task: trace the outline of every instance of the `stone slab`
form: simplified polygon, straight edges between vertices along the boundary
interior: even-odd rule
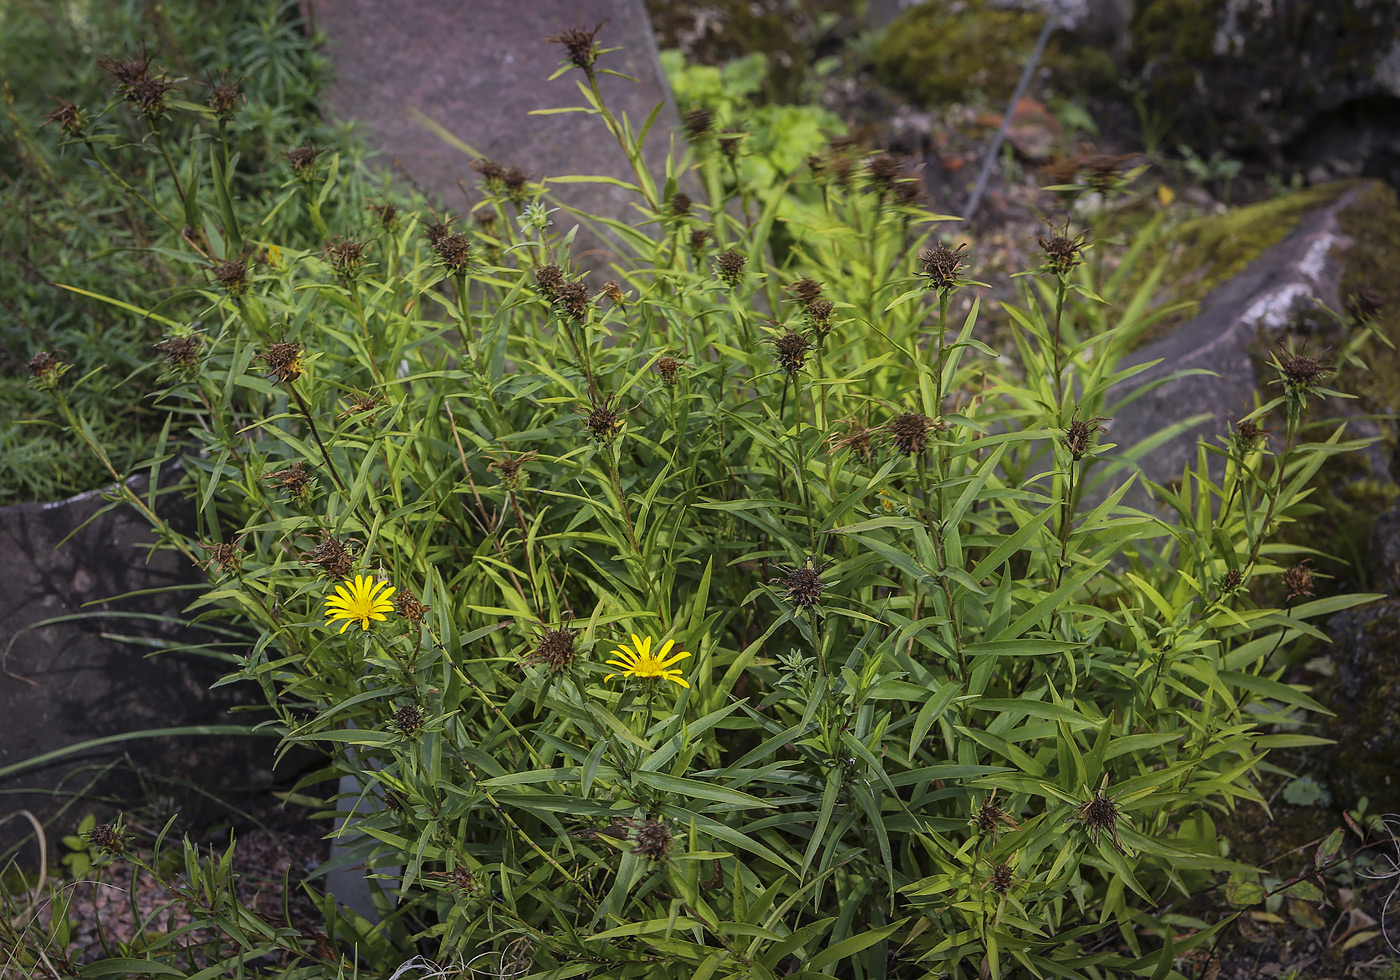
[[[322,98],[334,117],[361,121],[372,145],[383,152],[380,163],[394,162],[453,213],[467,210],[466,186],[473,203],[481,198],[470,157],[415,119],[412,110],[421,111],[484,156],[540,177],[585,174],[634,179],[624,155],[599,118],[579,112],[531,117],[530,111],[582,104],[576,81],[585,77],[575,69],[550,82],[565,52],[546,38],[574,26],[591,29],[606,21],[597,38],[600,47],[621,49],[601,56],[597,66],[631,75],[637,82],[600,74],[598,83],[607,104],[620,119],[625,112],[637,130],[659,101],[666,104],[646,143],[652,174],[663,175],[669,135],[679,125],[642,0],[405,0],[303,0],[308,19],[324,36],[336,77]],[[551,185],[551,192],[563,203],[631,223],[637,221],[636,195],[611,185]],[[612,251],[602,241],[581,231],[575,252],[589,268],[604,269]],[[554,219],[566,230],[567,216],[561,212]]]

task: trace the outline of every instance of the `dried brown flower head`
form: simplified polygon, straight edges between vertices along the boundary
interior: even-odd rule
[[[1090,451],[1093,434],[1106,430],[1099,424],[1110,420],[1103,417],[1094,417],[1087,420],[1078,419],[1077,410],[1067,430],[1063,440],[1065,446],[1075,461],[1079,461]]]
[[[98,59],[97,65],[116,80],[119,91],[124,93],[129,87],[147,78],[152,58],[145,53],[143,43],[141,55],[124,60],[105,58]]]
[[[376,204],[371,203],[367,207],[376,214],[383,229],[387,231],[395,231],[399,227],[400,209],[392,203]]]
[[[498,185],[503,179],[506,169],[500,164],[490,158],[482,157],[472,162],[471,167],[481,176],[488,186]]]
[[[711,235],[704,229],[697,228],[691,230],[689,238],[689,244],[691,252],[697,256],[704,251]]]
[[[118,827],[112,824],[101,824],[96,826],[84,835],[88,843],[109,855],[116,856],[126,852],[129,841]]]
[[[821,576],[821,570],[809,560],[794,568],[777,567],[785,574],[780,581],[782,588],[782,597],[801,610],[807,610],[819,604],[822,597],[824,585]]]
[[[36,387],[47,389],[55,388],[63,375],[71,368],[71,364],[50,352],[41,350],[32,356],[27,365],[31,375],[31,379]]]
[[[703,106],[697,106],[686,113],[684,121],[688,138],[692,141],[698,141],[711,134],[715,119],[713,111]]]
[[[1311,559],[1305,559],[1299,563],[1289,567],[1283,574],[1283,583],[1286,595],[1285,602],[1291,606],[1300,598],[1313,596],[1313,576],[1312,571],[1308,566]]]
[[[505,169],[501,178],[502,191],[506,199],[516,205],[520,205],[526,199],[529,174],[517,167],[512,166]]]
[[[326,245],[325,250],[327,258],[338,276],[347,281],[356,279],[362,270],[365,253],[368,247],[368,242],[351,239],[336,239]]]
[[[226,74],[221,82],[216,82],[211,79],[208,86],[208,106],[214,113],[217,120],[226,123],[235,118],[240,103],[246,102],[246,98],[240,91],[241,84],[245,79],[241,77],[230,82]]]
[[[317,159],[322,153],[326,152],[326,148],[318,148],[311,144],[307,144],[285,151],[284,155],[291,166],[294,175],[306,182],[314,181],[317,171]]]
[[[303,373],[301,358],[305,347],[299,343],[283,341],[271,344],[258,358],[266,362],[270,370],[267,379],[283,383],[290,383],[301,377]]]
[[[719,278],[729,287],[736,288],[743,282],[747,258],[744,253],[732,247],[716,257]]]
[[[1094,844],[1099,845],[1102,835],[1107,834],[1114,845],[1119,851],[1123,850],[1118,827],[1120,812],[1114,799],[1101,791],[1077,807],[1077,812]]]
[[[349,542],[339,540],[328,531],[323,531],[319,542],[314,548],[300,555],[299,560],[302,565],[316,565],[330,580],[342,580],[348,578],[353,570],[354,552],[347,546]]]
[[[424,229],[424,233],[431,246],[435,246],[443,238],[452,232],[450,228],[452,220],[450,216],[441,220],[435,220],[427,224]]]
[[[397,813],[403,812],[404,804],[404,800],[398,794],[393,791],[386,791],[384,798],[384,808],[392,812]]]
[[[485,235],[493,236],[496,225],[498,221],[498,215],[494,210],[488,209],[483,209],[475,212],[475,221],[480,232]]]
[[[241,259],[215,260],[210,267],[210,274],[216,283],[231,295],[236,296],[241,295],[247,288],[250,281],[247,263]]]
[[[559,297],[560,289],[565,285],[565,280],[562,270],[556,265],[550,264],[535,268],[534,279],[536,287],[542,296],[552,303]]]
[[[970,822],[976,827],[979,834],[998,840],[1005,829],[1019,829],[1019,825],[1012,815],[995,802],[996,792],[994,791],[976,809]]]
[[[607,297],[613,303],[618,306],[625,305],[625,296],[621,286],[616,280],[610,280],[603,283],[599,290],[598,295]]]
[[[407,620],[410,624],[415,626],[422,623],[430,611],[430,607],[424,605],[416,594],[411,589],[402,588],[396,592],[393,599],[394,607],[397,614]]]
[[[781,369],[789,375],[794,375],[803,367],[808,351],[812,349],[812,344],[802,334],[787,328],[784,333],[772,339],[776,359]]]
[[[1235,592],[1242,586],[1244,578],[1243,573],[1237,568],[1235,569],[1229,569],[1222,578],[1220,584],[1220,589],[1223,594],[1229,594]]]
[[[657,359],[655,368],[662,377],[663,383],[668,386],[675,386],[678,382],[682,365],[680,361],[671,355],[664,355]]]
[[[886,425],[894,448],[903,455],[908,456],[920,454],[926,450],[929,439],[929,433],[935,426],[934,420],[918,412],[905,412],[894,417]]]
[[[853,177],[855,161],[847,156],[832,156],[829,160],[829,166],[832,176],[837,184],[843,188],[849,188],[853,181]]]
[[[382,402],[382,397],[375,395],[371,395],[365,392],[355,391],[352,398],[347,404],[345,409],[338,414],[337,418],[342,420],[356,416],[374,412]],[[372,417],[359,420],[363,423],[372,421]]]
[[[633,853],[657,861],[665,860],[669,857],[671,844],[671,833],[667,825],[649,817],[637,831]]]
[[[1319,358],[1306,353],[1305,348],[1295,353],[1288,348],[1284,341],[1280,340],[1277,345],[1275,361],[1285,384],[1291,390],[1305,390],[1314,386],[1326,375],[1332,372],[1332,367]]]
[[[1058,275],[1064,275],[1081,262],[1082,258],[1081,254],[1088,244],[1087,231],[1071,237],[1067,224],[1058,232],[1053,229],[1050,238],[1037,235],[1037,241],[1046,258],[1044,269]]]
[[[523,465],[539,456],[535,451],[529,451],[518,455],[501,459],[494,459],[488,464],[488,468],[496,470],[499,475],[501,484],[509,490],[517,490],[524,484]]]
[[[964,268],[964,257],[963,250],[967,248],[967,243],[960,244],[957,249],[950,249],[943,242],[933,247],[921,250],[918,257],[921,269],[920,274],[928,278],[931,288],[944,292],[949,291],[962,284],[961,274]]]
[[[420,733],[425,725],[422,713],[417,705],[410,703],[398,708],[394,716],[394,724],[397,730],[406,737],[414,737]]]
[[[313,474],[301,460],[288,467],[270,474],[265,479],[271,484],[281,488],[289,499],[303,503],[309,498],[314,486]]]
[[[124,97],[146,118],[154,122],[164,117],[166,111],[165,98],[168,91],[176,87],[177,83],[171,80],[168,74],[163,72],[155,75],[149,74],[122,89]]]
[[[242,551],[235,543],[225,542],[207,543],[203,545],[209,556],[199,565],[206,569],[216,566],[223,572],[237,573],[240,567],[243,555]]]
[[[823,287],[822,282],[809,278],[801,278],[788,285],[787,290],[804,309],[810,308],[812,304],[821,298]]]
[[[735,134],[720,137],[719,141],[720,149],[724,156],[732,162],[736,161],[740,153],[746,134]]]
[[[684,217],[690,214],[693,206],[693,202],[690,196],[683,192],[677,192],[672,195],[669,203],[671,214],[677,217]]]
[[[875,430],[851,417],[842,421],[845,432],[832,436],[831,443],[835,449],[849,449],[864,463],[868,465],[873,461],[875,453],[874,440]]]
[[[566,282],[559,287],[555,300],[555,306],[563,311],[571,320],[582,320],[586,316],[590,305],[590,295],[587,285],[581,281]]]
[[[180,369],[188,369],[196,367],[200,364],[205,345],[203,335],[192,331],[169,335],[154,345],[154,349],[163,357],[169,366]]]
[[[466,274],[470,266],[472,245],[469,236],[459,233],[449,233],[442,236],[432,243],[434,251],[445,267],[454,275]]]
[[[988,880],[988,887],[998,894],[1005,895],[1013,886],[1015,878],[1013,870],[1008,864],[1000,863],[992,867]]]
[[[85,116],[75,103],[60,100],[56,109],[47,114],[43,117],[45,126],[51,122],[57,123],[64,134],[71,136],[81,136],[84,130]]]
[[[1134,158],[1134,154],[1112,155],[1099,154],[1081,158],[1079,162],[1079,170],[1087,174],[1090,186],[1099,191],[1111,190],[1117,186],[1129,163]]]
[[[535,647],[524,659],[523,663],[527,665],[544,664],[555,674],[569,670],[577,660],[578,652],[576,641],[579,631],[564,626],[557,629],[547,630],[541,634]]]
[[[831,332],[831,317],[834,311],[834,303],[830,300],[817,300],[806,308],[807,320],[819,337],[824,338]]]
[[[592,77],[593,70],[599,51],[595,38],[598,33],[609,21],[605,20],[591,30],[578,27],[563,29],[556,35],[546,38],[551,43],[558,43],[564,47],[569,61]]]
[[[600,442],[608,442],[618,433],[624,422],[623,413],[611,403],[611,398],[604,398],[601,402],[597,401],[593,402],[584,419],[584,425],[594,439]]]
[[[909,184],[910,180],[906,175],[899,159],[889,153],[878,153],[867,160],[865,168],[867,177],[881,194],[896,194],[901,187]]]

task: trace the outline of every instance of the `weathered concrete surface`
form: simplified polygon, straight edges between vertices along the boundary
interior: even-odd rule
[[[62,501],[0,507],[0,656],[0,771],[47,752],[123,732],[190,725],[247,723],[249,716],[232,717],[230,709],[241,697],[231,686],[210,694],[209,686],[229,669],[225,662],[183,652],[154,653],[154,647],[119,639],[139,636],[153,643],[177,644],[197,641],[198,636],[178,622],[164,622],[150,617],[181,618],[181,610],[205,586],[203,572],[174,551],[149,552],[153,533],[143,518],[124,505],[72,532],[105,506],[99,490]],[[185,811],[203,796],[147,777],[186,779],[215,796],[268,779],[272,745],[267,738],[191,736],[124,741],[0,777],[0,816],[26,808],[46,822],[90,782],[98,767],[115,762],[120,765],[86,792],[85,798],[56,820],[49,837],[70,832],[84,811],[96,808],[101,818],[110,817],[119,800],[152,795],[174,798],[173,807]],[[27,821],[11,819],[0,825],[0,852],[30,832]],[[108,597],[155,589],[174,590],[110,601]],[[83,617],[43,626],[44,621],[67,616]],[[139,613],[148,618],[121,617],[113,613]]]
[[[679,124],[660,65],[649,19],[640,0],[421,0],[304,0],[309,21],[327,36],[326,52],[335,65],[335,80],[322,97],[334,116],[363,121],[371,143],[455,213],[469,207],[458,182],[470,190],[473,202],[481,199],[471,158],[414,118],[413,109],[424,113],[484,156],[541,177],[581,174],[634,179],[624,154],[598,117],[578,112],[531,117],[529,111],[583,104],[575,82],[585,77],[577,69],[549,82],[565,55],[563,47],[545,39],[577,25],[590,30],[607,20],[596,39],[601,47],[622,49],[601,56],[596,67],[629,74],[639,82],[599,74],[599,87],[608,106],[620,118],[625,114],[637,130],[658,102],[667,102],[646,144],[653,175],[663,175],[669,133]],[[611,185],[559,184],[550,190],[562,203],[633,223],[636,195]],[[605,247],[599,239],[581,233],[574,255]],[[583,255],[586,266],[603,269],[607,255]],[[561,228],[568,228],[564,212],[554,215]]]
[[[1205,412],[1214,417],[1154,450],[1139,462],[1146,477],[1160,484],[1180,476],[1184,466],[1195,461],[1198,438],[1214,443],[1215,436],[1227,433],[1227,411],[1242,416],[1250,410],[1255,389],[1269,396],[1268,378],[1257,378],[1250,353],[1316,310],[1315,299],[1335,310],[1341,309],[1338,292],[1342,269],[1342,252],[1350,242],[1339,226],[1338,216],[1367,191],[1364,183],[1341,194],[1333,203],[1304,217],[1289,236],[1260,255],[1244,272],[1221,285],[1205,299],[1197,316],[1165,337],[1134,352],[1123,366],[1161,360],[1156,366],[1116,388],[1109,400],[1124,397],[1131,389],[1182,370],[1205,369],[1215,374],[1186,377],[1167,382],[1114,415],[1107,440],[1127,448],[1175,421]],[[1125,502],[1144,507],[1143,494]]]

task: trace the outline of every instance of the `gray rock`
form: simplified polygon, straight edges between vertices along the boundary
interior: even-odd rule
[[[1337,803],[1349,808],[1362,796],[1369,798],[1369,812],[1394,812],[1400,809],[1400,714],[1395,711],[1396,698],[1400,698],[1400,660],[1395,656],[1400,642],[1400,599],[1390,599],[1341,613],[1329,620],[1326,630],[1333,642],[1330,655],[1337,674],[1324,702],[1336,714],[1326,722],[1323,734],[1337,741],[1331,752],[1334,763],[1325,767]]]
[[[184,625],[183,608],[206,586],[203,572],[176,552],[152,550],[153,534],[146,521],[126,505],[95,517],[105,504],[100,490],[57,502],[23,504],[0,508],[0,593],[6,604],[0,622],[0,816],[26,808],[48,822],[70,803],[74,809],[58,818],[49,834],[52,858],[53,836],[70,833],[82,814],[95,807],[107,818],[119,799],[141,799],[153,790],[171,798],[176,809],[201,805],[198,801],[246,787],[269,767],[271,739],[197,736],[149,738],[119,742],[4,773],[29,759],[87,741],[132,731],[194,725],[247,723],[249,717],[230,714],[235,705],[253,700],[235,687],[209,688],[229,667],[225,662],[189,653],[155,651],[160,647],[200,641],[200,635]],[[0,825],[0,852],[30,832],[26,821],[11,819]],[[191,524],[190,507],[162,506],[162,512],[177,523]],[[186,780],[198,787],[185,794],[176,782],[150,782],[151,775]],[[114,765],[110,772],[89,786],[100,768]],[[32,867],[31,855],[24,855],[22,866]],[[141,493],[144,479],[131,483]]]
[[[323,97],[335,116],[364,122],[370,142],[455,213],[470,206],[461,188],[469,189],[472,202],[480,199],[471,158],[414,117],[420,111],[486,157],[542,177],[572,174],[613,176],[631,181],[634,177],[625,156],[598,117],[581,113],[530,116],[532,110],[583,104],[575,82],[585,77],[575,69],[549,82],[564,56],[564,48],[545,39],[575,25],[590,29],[606,21],[597,38],[603,48],[621,48],[599,57],[598,68],[619,71],[639,81],[599,74],[599,85],[607,105],[619,119],[625,114],[636,131],[658,103],[666,103],[646,143],[652,174],[663,175],[669,134],[678,124],[642,0],[447,0],[407,0],[389,5],[378,0],[304,0],[310,20],[327,36],[326,51],[334,63],[335,80]],[[634,224],[636,194],[603,184],[558,184],[549,188],[561,203]],[[603,269],[616,252],[600,238],[581,231],[574,252],[588,268]],[[561,211],[554,219],[566,230],[569,218]]]

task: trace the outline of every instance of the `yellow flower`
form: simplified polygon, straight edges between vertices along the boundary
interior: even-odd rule
[[[675,642],[667,639],[654,656],[651,651],[653,640],[649,635],[645,638],[632,634],[632,647],[624,644],[610,652],[618,659],[605,661],[607,664],[621,668],[619,672],[607,675],[604,681],[609,681],[618,676],[639,678],[645,680],[665,679],[687,689],[691,685],[684,678],[681,671],[670,666],[692,655],[686,651],[667,657]]]
[[[394,609],[390,599],[396,590],[386,581],[377,581],[371,576],[357,576],[352,580],[346,579],[344,583],[336,588],[336,594],[326,598],[328,626],[340,619],[347,620],[338,632],[342,633],[353,623],[358,621],[364,630],[368,630],[371,620],[383,621],[387,618],[384,614]]]

